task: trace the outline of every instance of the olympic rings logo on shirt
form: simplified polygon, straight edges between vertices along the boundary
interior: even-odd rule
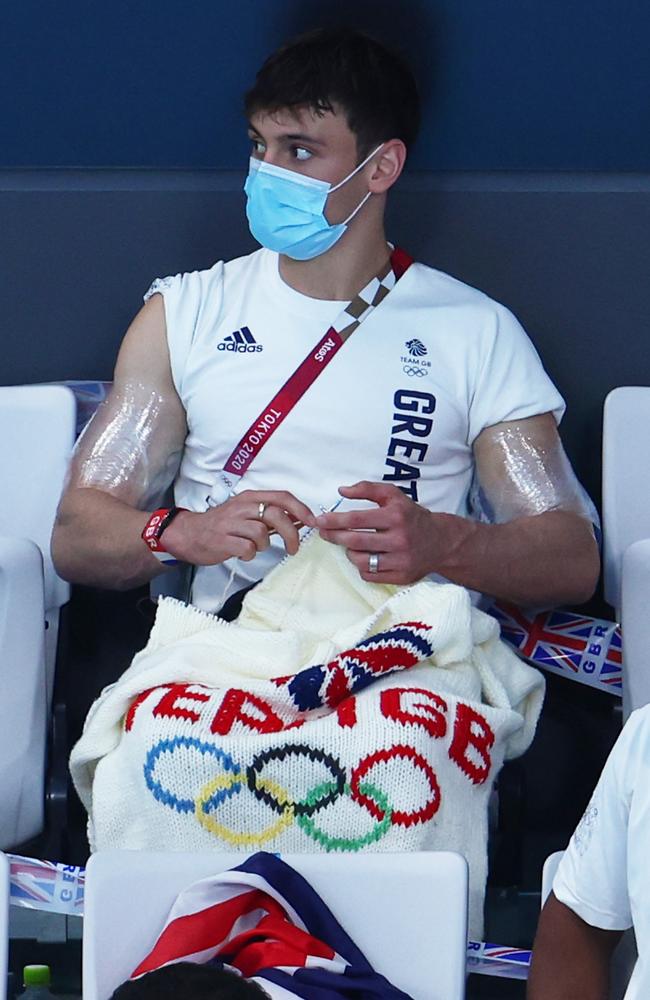
[[[411,376],[424,377],[427,373],[427,369],[419,367],[415,365],[404,365],[403,370],[406,375]]]
[[[288,744],[258,752],[246,768],[239,766],[227,752],[212,744],[185,735],[162,740],[149,750],[144,767],[145,784],[157,800],[178,812],[193,814],[201,826],[221,840],[239,847],[257,847],[275,838],[294,823],[325,850],[355,851],[380,840],[394,826],[408,827],[428,821],[435,815],[441,805],[441,792],[435,773],[426,759],[411,746],[400,744],[373,752],[360,759],[350,772],[349,781],[345,769],[337,758],[323,750],[303,744]],[[220,770],[204,784],[194,798],[184,798],[167,789],[155,775],[160,759],[180,749],[195,751]],[[420,807],[407,810],[394,808],[387,794],[368,778],[376,764],[395,764],[406,760],[423,775],[428,786],[426,801]],[[274,761],[283,762],[292,757],[304,758],[329,770],[329,781],[320,779],[301,797],[293,797],[287,788],[263,773],[266,766]],[[317,814],[343,799],[348,799],[366,811],[375,823],[363,836],[334,836],[318,826]],[[243,821],[240,829],[234,829],[219,821],[220,806],[249,790],[276,815],[261,831],[247,831]]]

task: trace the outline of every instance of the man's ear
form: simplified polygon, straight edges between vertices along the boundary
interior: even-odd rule
[[[368,189],[374,194],[384,193],[397,181],[404,167],[407,155],[406,147],[403,141],[399,139],[391,139],[384,143],[378,155],[368,165],[370,172],[368,179]]]

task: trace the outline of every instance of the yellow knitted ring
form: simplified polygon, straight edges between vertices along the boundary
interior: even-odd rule
[[[267,789],[284,807],[284,812],[277,821],[258,833],[238,833],[219,823],[204,811],[205,805],[213,796],[216,791],[231,787],[241,782],[241,775],[226,772],[214,778],[203,787],[195,801],[195,814],[198,821],[204,828],[226,842],[242,847],[261,845],[266,841],[274,838],[292,823],[294,818],[294,803],[289,802],[289,792],[267,778],[258,778],[258,785]]]

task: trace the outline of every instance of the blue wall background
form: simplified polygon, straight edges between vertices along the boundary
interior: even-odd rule
[[[240,111],[241,96],[265,55],[291,33],[320,23],[351,22],[389,40],[408,54],[418,73],[427,104],[421,139],[411,164],[421,170],[605,170],[644,171],[650,167],[650,4],[645,0],[415,0],[356,0],[345,5],[317,0],[191,0],[157,0],[156,4],[119,0],[109,2],[22,0],[3,7],[0,47],[0,168],[56,166],[238,169],[245,163],[248,147]]]

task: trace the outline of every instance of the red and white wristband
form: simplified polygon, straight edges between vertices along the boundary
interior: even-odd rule
[[[141,533],[141,537],[152,553],[158,560],[166,565],[177,565],[179,561],[167,551],[161,537],[163,533],[177,514],[186,509],[174,506],[170,508],[162,508],[153,512]]]

